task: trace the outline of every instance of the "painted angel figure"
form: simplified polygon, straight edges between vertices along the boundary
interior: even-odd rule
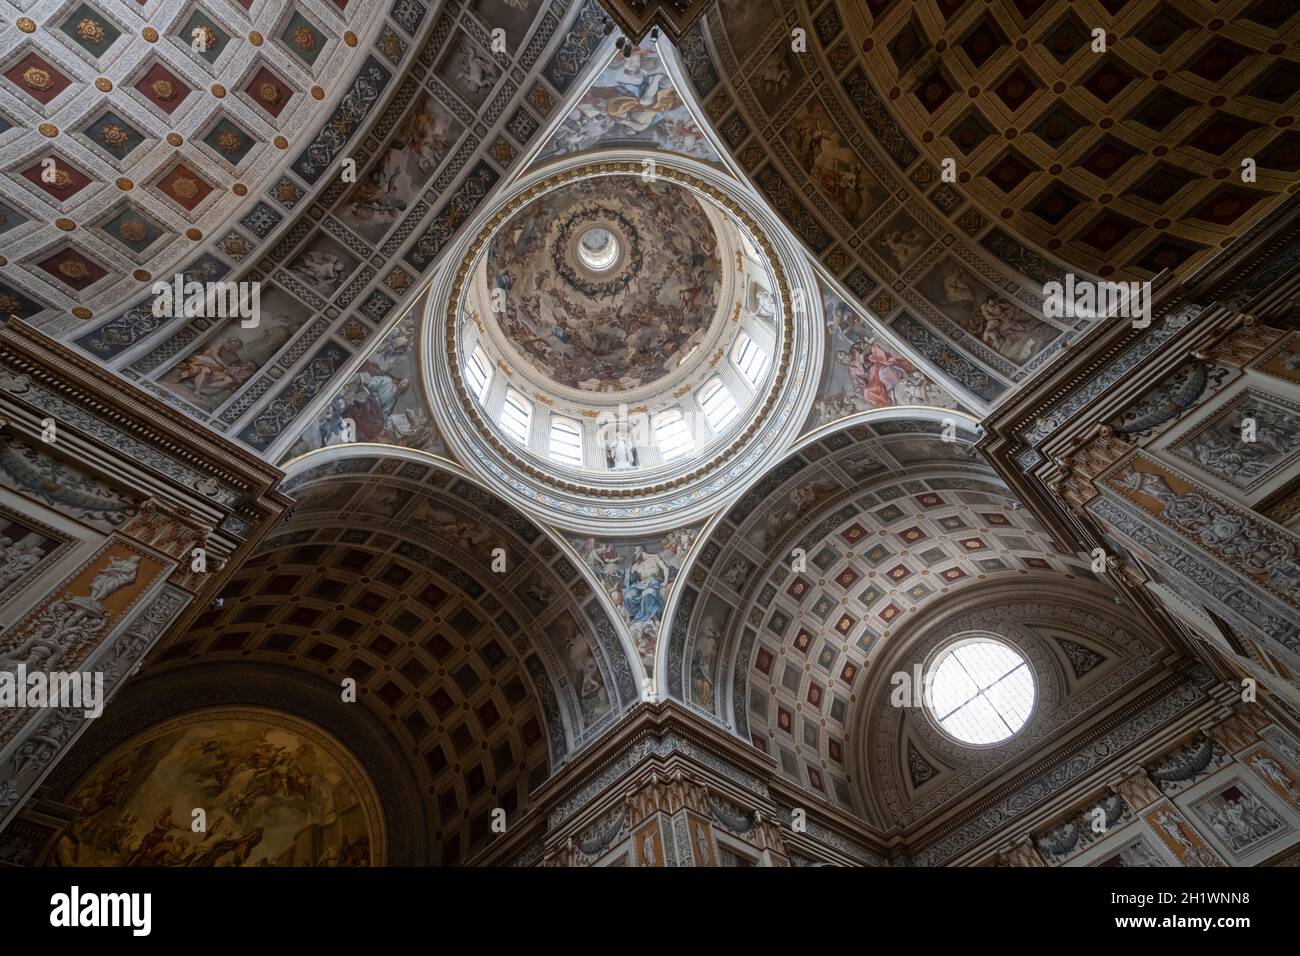
[[[472,92],[480,92],[491,88],[499,75],[499,71],[494,63],[471,48],[465,47],[460,53],[457,79]]]

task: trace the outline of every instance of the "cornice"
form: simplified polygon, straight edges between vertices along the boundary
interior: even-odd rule
[[[206,429],[92,361],[16,318],[0,329],[0,360],[20,382],[24,376],[112,427],[169,456],[235,493],[240,502],[235,508],[252,508],[263,513],[279,514],[293,502],[276,489],[284,475],[278,468]],[[92,438],[86,439],[103,448],[110,457],[122,453]],[[21,391],[7,390],[20,402],[24,401]],[[135,460],[131,464],[147,468],[149,463]]]

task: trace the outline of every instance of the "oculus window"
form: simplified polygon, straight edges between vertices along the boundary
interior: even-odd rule
[[[931,667],[928,677],[927,699],[931,713],[942,729],[957,740],[974,745],[989,745],[1008,739],[1024,727],[1032,711],[1035,699],[1035,686],[1029,666],[1021,655],[1005,643],[987,638],[977,638],[956,644],[944,651]]]

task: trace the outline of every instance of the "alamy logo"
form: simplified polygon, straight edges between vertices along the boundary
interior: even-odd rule
[[[151,931],[151,893],[81,893],[78,886],[73,885],[68,893],[56,893],[51,898],[50,925],[56,927],[131,927],[134,936],[148,936]]]
[[[1045,284],[1043,288],[1044,301],[1043,310],[1045,316],[1058,319],[1120,317],[1132,319],[1133,328],[1143,329],[1151,324],[1151,290],[1149,282],[1099,282],[1076,278],[1073,273],[1067,273],[1064,283],[1054,281]]]
[[[14,671],[0,671],[0,707],[21,709],[43,707],[70,708],[84,708],[84,716],[91,719],[99,717],[103,710],[103,688],[104,676],[102,672],[54,672],[28,671],[25,663],[18,663]]]
[[[240,318],[242,328],[255,328],[260,322],[260,282],[212,282],[186,281],[182,274],[176,274],[172,283],[161,281],[155,283],[151,290],[155,298],[151,313],[156,317],[173,317]]]

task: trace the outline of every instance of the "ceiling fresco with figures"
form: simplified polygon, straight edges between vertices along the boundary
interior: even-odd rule
[[[1295,66],[1282,57],[1300,25],[1287,4],[1237,2],[1235,19],[1216,6],[1178,16],[1134,3],[1080,3],[1058,16],[1044,3],[820,3],[797,9],[768,0],[722,0],[680,43],[684,63],[706,112],[734,159],[809,249],[852,295],[940,369],[976,404],[993,403],[1089,326],[1088,320],[1045,317],[1041,289],[1071,268],[1103,276],[1148,279],[1165,268],[1192,269],[1295,190],[1295,136],[1287,108],[1296,95]],[[1106,27],[1110,51],[1105,57],[1089,52],[1092,25]],[[1256,159],[1257,182],[1240,184],[1240,158]],[[942,182],[940,168],[945,158],[956,160],[957,182]],[[805,31],[807,53],[792,53],[791,30]]]
[[[850,810],[861,805],[849,758],[869,670],[933,610],[1005,580],[1021,588],[1029,581],[1069,582],[1071,588],[1098,588],[1096,577],[1074,554],[1061,552],[1033,516],[1022,510],[970,445],[974,435],[961,426],[950,443],[942,440],[942,424],[898,415],[836,430],[805,445],[746,492],[706,534],[675,613],[665,655],[667,692],[722,720],[778,762],[781,773]]]
[[[640,46],[629,57],[618,51],[574,106],[539,157],[543,160],[591,149],[615,147],[637,147],[679,153],[715,163],[720,160],[684,102],[655,46]]]
[[[826,331],[826,345],[822,365],[822,377],[812,411],[803,429],[805,433],[874,409],[905,405],[917,405],[941,408],[963,408],[959,402],[905,353],[866,311],[847,302],[823,283],[820,292]]]
[[[489,290],[500,297],[503,308],[493,307],[487,316],[517,355],[531,364],[547,379],[567,388],[601,392],[628,391],[652,384],[680,368],[691,354],[706,358],[705,335],[723,307],[718,228],[697,198],[670,183],[624,176],[586,179],[554,190],[530,202],[504,224],[489,245],[483,266]]]
[[[283,714],[209,711],[174,718],[118,747],[76,789],[68,801],[85,815],[56,845],[53,862],[65,866],[371,866],[384,864],[383,825],[374,791],[354,756],[324,734]],[[194,806],[209,807],[212,817],[207,833],[194,833],[188,824]]]

